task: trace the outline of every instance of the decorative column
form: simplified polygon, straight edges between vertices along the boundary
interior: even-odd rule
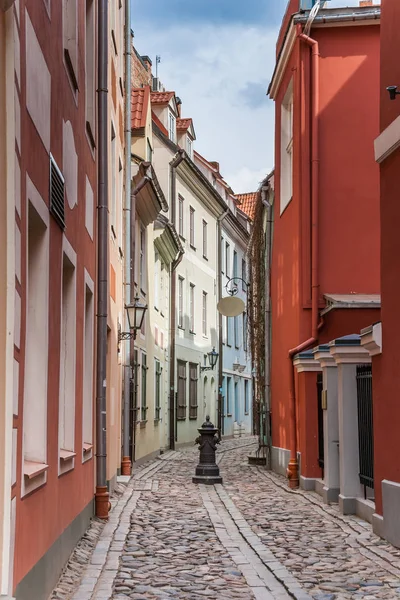
[[[293,360],[293,364],[298,374],[298,412],[299,436],[298,449],[300,453],[300,487],[305,490],[315,490],[315,485],[316,479],[320,478],[321,470],[318,464],[318,420],[317,387],[316,374],[321,371],[321,366],[314,358],[313,351],[305,351],[296,355]]]
[[[355,514],[357,506],[356,499],[362,496],[362,489],[359,479],[359,446],[357,396],[357,381],[356,377],[357,365],[371,363],[370,355],[361,345],[359,335],[350,335],[335,340],[330,343],[330,352],[338,367],[338,409],[339,419],[339,457],[340,479],[339,507],[343,514]]]
[[[329,345],[321,345],[314,349],[314,359],[318,361],[322,369],[323,375],[323,387],[322,398],[323,418],[324,440],[324,468],[323,485],[320,491],[326,504],[338,501],[340,484],[339,471],[339,431],[338,408],[338,376],[336,363],[330,352]]]

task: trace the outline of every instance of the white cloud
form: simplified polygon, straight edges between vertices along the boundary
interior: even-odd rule
[[[153,57],[157,54],[162,55],[159,70],[160,79],[167,89],[174,90],[182,100],[182,115],[193,118],[197,139],[195,148],[208,159],[219,161],[223,175],[236,192],[256,189],[260,180],[268,174],[273,164],[274,126],[274,104],[266,96],[269,79],[274,68],[277,30],[260,29],[248,26],[228,25],[221,27],[202,25],[198,27],[176,27],[163,30],[142,29],[137,32],[135,41],[138,52]],[[246,93],[258,93],[256,100],[246,102]],[[260,83],[266,94],[260,95]]]

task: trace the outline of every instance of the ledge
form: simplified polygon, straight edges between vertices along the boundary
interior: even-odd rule
[[[74,458],[75,458],[76,454],[75,452],[63,449],[60,449],[59,454],[60,460],[64,462],[71,460]]]
[[[32,461],[25,460],[23,465],[24,477],[31,480],[45,473],[49,469],[49,465]]]
[[[83,452],[86,453],[90,452],[93,448],[93,444],[87,443],[83,443]]]

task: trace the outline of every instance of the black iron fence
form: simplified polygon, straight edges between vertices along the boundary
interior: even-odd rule
[[[359,446],[359,464],[360,470],[359,474],[360,482],[365,487],[374,488],[374,469],[373,460],[374,456],[373,441],[373,414],[372,391],[372,367],[369,363],[368,365],[357,365],[357,375],[356,373],[357,383],[358,428]]]
[[[317,389],[318,423],[318,463],[321,468],[324,469],[324,438],[323,415],[322,401],[323,383],[323,377],[322,373],[317,373]]]

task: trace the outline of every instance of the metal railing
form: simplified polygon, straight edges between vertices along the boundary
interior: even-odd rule
[[[372,384],[372,366],[368,364],[366,365],[357,365],[356,375],[357,381],[357,397],[358,419],[359,464],[359,476],[360,482],[364,487],[365,498],[366,496],[366,488],[374,488],[374,470],[373,419]]]

